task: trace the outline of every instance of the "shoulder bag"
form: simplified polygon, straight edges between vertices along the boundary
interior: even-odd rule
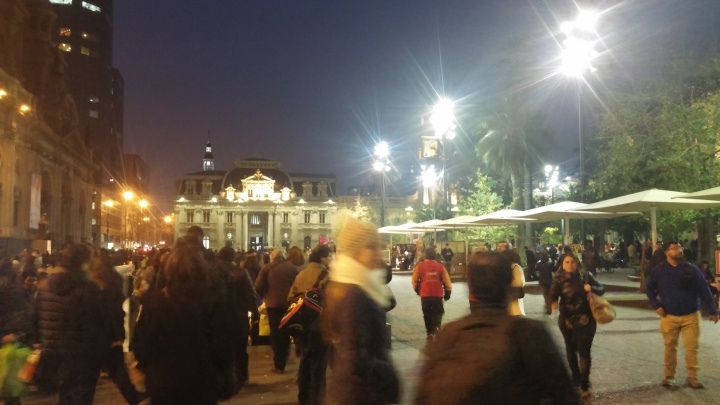
[[[616,316],[616,312],[613,306],[604,298],[592,292],[587,292],[587,299],[594,318],[600,324],[604,324],[612,322]],[[585,283],[588,284],[588,276],[586,273],[585,278]]]
[[[319,288],[319,284],[328,274],[328,270],[323,270],[312,288],[306,291],[293,303],[289,306],[278,327],[293,337],[297,337],[303,334],[320,315],[322,312],[322,294]]]

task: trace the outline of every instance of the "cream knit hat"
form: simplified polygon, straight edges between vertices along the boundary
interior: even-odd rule
[[[339,230],[337,236],[337,252],[354,258],[358,257],[363,248],[373,245],[378,246],[380,240],[377,228],[371,224],[363,222],[349,216]]]

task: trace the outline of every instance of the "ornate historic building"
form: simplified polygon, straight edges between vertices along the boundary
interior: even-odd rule
[[[203,171],[185,174],[178,183],[177,196],[174,207],[176,237],[183,235],[191,225],[201,226],[205,234],[205,245],[215,250],[230,245],[237,250],[276,248],[282,246],[312,247],[320,243],[332,243],[332,221],[337,208],[335,197],[336,180],[333,174],[288,173],[282,170],[279,162],[258,158],[235,160],[235,167],[229,170],[216,170],[209,141],[203,160]]]
[[[67,65],[60,51],[53,43],[51,31],[56,17],[49,2],[38,0],[0,0],[0,253],[13,253],[30,246],[32,240],[60,242],[91,240],[90,214],[92,209],[93,177],[92,153],[85,145],[78,128],[78,119],[74,101],[67,89],[66,76]],[[47,242],[37,244],[39,248],[47,248]]]

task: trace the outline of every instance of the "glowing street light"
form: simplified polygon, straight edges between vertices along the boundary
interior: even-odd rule
[[[386,174],[391,168],[389,160],[390,152],[388,142],[382,141],[375,145],[374,152],[376,159],[372,168],[380,173],[381,181],[381,226],[385,226],[385,209],[386,191],[385,180]]]

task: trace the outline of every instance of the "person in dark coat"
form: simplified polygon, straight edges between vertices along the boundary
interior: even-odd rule
[[[384,282],[386,278],[386,270],[381,257],[379,234],[374,226],[349,217],[337,235],[337,258],[331,265],[330,282],[327,287],[321,322],[324,337],[334,348],[331,364],[332,373],[327,382],[326,405],[381,405],[399,402],[400,384],[397,373],[389,353],[389,336],[386,331],[386,311],[392,308],[393,302],[392,292]]]
[[[299,338],[301,357],[298,373],[298,403],[305,405],[317,405],[322,404],[325,392],[328,345],[324,341],[320,331],[320,320],[316,319]],[[326,245],[320,245],[311,251],[308,265],[298,274],[288,295],[288,303],[294,302],[308,290],[316,287],[322,295],[329,280],[328,273],[328,267],[330,260],[330,248]]]
[[[218,253],[218,258],[222,263],[222,270],[227,272],[228,282],[227,294],[233,320],[231,329],[234,335],[233,340],[233,365],[239,386],[244,385],[249,379],[249,360],[247,350],[249,332],[248,313],[257,314],[258,310],[256,305],[257,297],[254,286],[246,269],[239,266],[244,263],[234,263],[233,258],[244,259],[244,254],[236,255],[231,247],[225,246]]]
[[[273,350],[274,366],[270,371],[279,374],[283,374],[286,365],[290,346],[290,336],[285,332],[279,329],[279,325],[289,306],[287,300],[288,294],[298,272],[296,266],[290,261],[284,258],[280,250],[274,250],[273,255],[273,260],[262,268],[255,283],[255,288],[258,294],[263,300],[266,306],[270,330],[271,343]]]
[[[125,313],[123,309],[123,303],[125,299],[123,292],[123,278],[114,268],[107,251],[103,251],[95,257],[90,269],[90,278],[100,289],[102,293],[102,303],[106,317],[106,335],[105,342],[106,346],[103,361],[103,368],[107,369],[109,377],[113,380],[125,400],[131,405],[137,405],[146,398],[145,394],[139,392],[130,380],[124,357],[123,345],[125,338]]]
[[[52,381],[44,381],[46,388],[57,388],[59,392],[59,404],[88,405],[92,404],[103,355],[106,351],[108,341],[105,327],[107,316],[100,289],[88,279],[85,272],[89,269],[92,253],[91,248],[83,244],[74,244],[63,250],[60,262],[61,270],[40,282],[38,287],[34,323],[42,352],[41,366],[45,376],[52,377]]]
[[[435,340],[426,347],[427,358],[421,370],[414,404],[418,405],[495,404],[580,404],[579,400],[552,337],[540,322],[528,318],[509,315],[507,309],[508,292],[512,279],[511,263],[498,252],[475,252],[468,263],[468,286],[477,300],[474,313],[444,326]],[[480,341],[483,350],[477,350]]]
[[[538,272],[539,282],[543,294],[545,305],[545,314],[550,315],[552,311],[552,300],[550,290],[552,284],[554,269],[553,263],[549,260],[549,255],[547,251],[542,251],[540,254],[540,259],[536,266]]]
[[[161,274],[161,289],[147,295],[138,322],[136,332],[141,335],[135,355],[144,368],[147,392],[153,405],[188,404],[204,405],[217,403],[217,383],[221,370],[230,369],[232,358],[232,341],[227,325],[232,322],[229,312],[213,288],[209,267],[204,250],[197,242],[181,238],[163,263]]]
[[[553,312],[559,308],[558,325],[565,341],[567,359],[572,373],[573,384],[579,388],[583,397],[591,396],[590,388],[591,348],[597,326],[587,299],[587,293],[592,292],[598,295],[604,295],[604,287],[597,282],[590,272],[582,272],[580,263],[576,256],[564,256],[561,269],[555,274],[551,288],[551,298],[553,302]]]

